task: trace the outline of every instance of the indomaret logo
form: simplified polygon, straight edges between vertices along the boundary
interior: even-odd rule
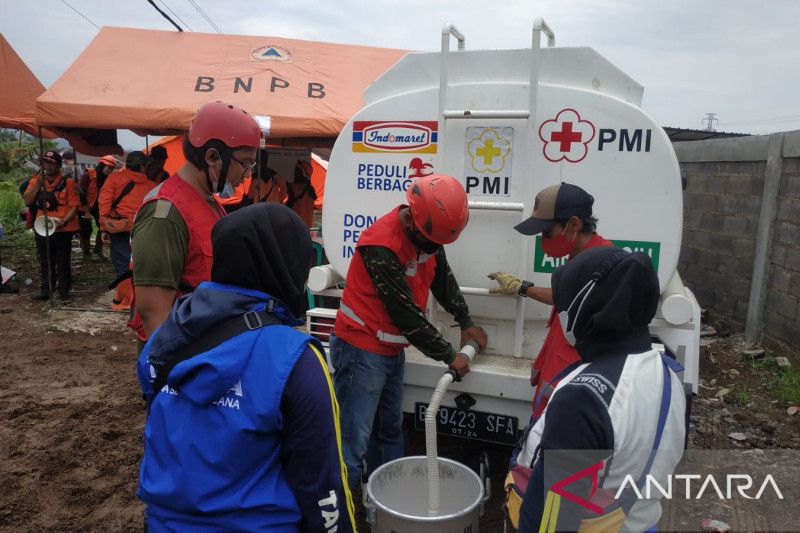
[[[393,153],[423,153],[434,154],[437,150],[437,135],[438,123],[434,121],[400,121],[390,122],[368,121],[354,121],[353,126],[352,148],[353,152],[366,153],[385,152]]]

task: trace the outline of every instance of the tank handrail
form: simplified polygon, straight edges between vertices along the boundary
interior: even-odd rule
[[[547,37],[547,47],[555,47],[555,38],[553,30],[549,26],[540,16],[533,23],[532,47],[537,48],[541,47],[541,33],[544,32]]]
[[[446,52],[449,51],[449,37],[452,36],[456,38],[457,42],[457,49],[461,51],[465,50],[465,36],[451,23],[445,23],[442,29],[442,52]]]

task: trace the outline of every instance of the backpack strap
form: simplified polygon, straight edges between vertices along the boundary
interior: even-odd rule
[[[645,484],[647,475],[649,474],[662,439],[671,404],[672,392],[672,374],[671,370],[676,373],[683,370],[682,365],[673,359],[661,353],[661,358],[663,373],[663,379],[659,412],[659,416],[653,444],[651,451],[645,466],[636,484],[640,492]],[[638,500],[634,491],[630,488],[626,488],[620,497],[619,501],[626,514]]]
[[[135,186],[135,182],[131,180],[125,186],[120,193],[112,203],[110,208],[110,212],[111,211],[115,210],[123,198],[130,193]]]
[[[218,324],[190,343],[174,352],[169,353],[167,359],[156,361],[148,358],[148,362],[155,370],[155,376],[153,384],[153,395],[158,394],[166,384],[170,372],[181,362],[208,351],[232,338],[248,331],[254,331],[268,326],[284,324],[269,308],[259,312],[251,311],[226,320]]]

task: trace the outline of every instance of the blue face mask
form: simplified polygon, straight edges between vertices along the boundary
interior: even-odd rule
[[[226,182],[223,189],[221,193],[219,194],[220,198],[229,198],[234,193],[233,188],[229,182]]]
[[[574,333],[574,329],[584,303],[596,285],[596,281],[592,279],[576,294],[566,311],[562,311],[558,313],[559,320],[565,339],[571,346],[575,346],[576,340]],[[570,314],[572,310],[577,304],[577,309],[570,322]]]

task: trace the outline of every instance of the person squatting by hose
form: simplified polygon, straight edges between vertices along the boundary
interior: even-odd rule
[[[177,299],[167,319],[147,343],[140,356],[137,369],[142,390],[152,406],[146,424],[138,495],[147,506],[147,531],[194,531],[355,532],[354,505],[346,480],[347,472],[342,456],[339,410],[320,342],[293,328],[304,323],[295,317],[302,312],[312,244],[306,225],[288,207],[275,203],[262,203],[239,209],[216,223],[211,236],[214,258],[210,282],[202,282],[192,293]]]
[[[559,382],[542,414],[532,418],[519,447],[512,456],[511,470],[506,480],[506,506],[511,523],[521,533],[567,531],[641,532],[654,530],[661,514],[658,490],[651,495],[641,490],[648,474],[664,487],[683,454],[685,438],[685,397],[681,379],[675,374],[683,369],[673,358],[653,349],[648,325],[656,313],[660,294],[658,278],[648,255],[606,247],[585,251],[554,272],[552,285],[555,310],[565,339],[576,348],[581,360],[566,368],[553,379]],[[588,503],[581,506],[563,495],[563,489]],[[555,485],[576,474],[577,478],[556,491]],[[649,495],[641,499],[631,485],[635,482],[639,494]],[[620,492],[628,476],[628,486]]]

